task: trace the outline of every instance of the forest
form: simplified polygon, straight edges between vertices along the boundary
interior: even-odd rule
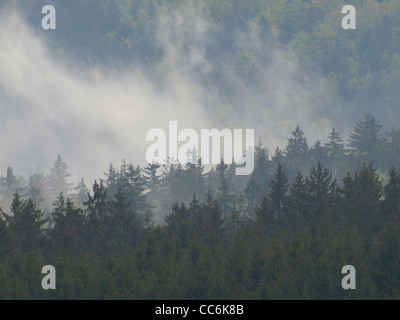
[[[399,161],[400,137],[397,129],[382,135],[382,127],[373,116],[368,114],[354,126],[346,144],[333,127],[326,144],[318,142],[309,148],[304,132],[297,126],[287,141],[286,150],[277,150],[271,155],[261,141],[256,149],[254,173],[244,181],[242,176],[234,176],[232,168],[222,162],[207,173],[201,164],[169,164],[162,167],[153,163],[143,168],[124,162],[119,169],[111,164],[103,177],[95,181],[89,191],[82,179],[74,189],[70,182],[67,164],[60,155],[47,175],[32,175],[27,182],[10,167],[1,179],[0,193],[3,206],[0,222],[0,298],[5,299],[398,299],[400,256],[400,165]],[[57,290],[42,290],[40,268],[48,263],[57,269]],[[343,290],[341,286],[341,267],[352,264],[357,270],[357,290]]]
[[[0,262],[0,299],[67,300],[128,299],[147,300],[220,300],[275,300],[284,299],[321,300],[400,299],[400,0],[349,0],[357,11],[357,30],[343,30],[341,26],[343,0],[70,0],[4,0],[0,5],[0,16],[5,22],[0,34],[0,149]],[[191,103],[210,117],[212,127],[255,128],[257,135],[254,172],[248,176],[235,176],[235,165],[227,165],[223,160],[209,169],[199,163],[140,164],[123,159],[100,170],[95,181],[83,176],[77,181],[69,166],[70,159],[86,168],[95,167],[116,150],[111,145],[140,154],[138,145],[123,145],[139,135],[139,128],[148,130],[157,126],[151,120],[176,120],[181,114],[196,121],[198,114],[180,101]],[[57,11],[57,30],[41,30],[41,5],[54,5]],[[53,265],[57,273],[57,290],[43,290],[41,269],[46,265]],[[341,284],[345,264],[356,268],[357,290],[344,290]],[[47,172],[18,173],[22,167],[41,167],[51,152],[55,160]],[[163,110],[162,99],[171,99],[177,108]],[[20,31],[25,46],[20,46],[14,30]],[[19,20],[8,13],[14,11],[24,17]],[[143,91],[140,101],[131,101]],[[277,146],[279,135],[285,142]],[[148,84],[144,90],[137,82]],[[122,94],[132,90],[132,96]]]

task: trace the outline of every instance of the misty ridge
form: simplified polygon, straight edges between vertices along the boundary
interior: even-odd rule
[[[146,133],[153,128],[165,129],[169,120],[178,120],[179,126],[196,129],[233,127],[254,128],[263,145],[266,163],[257,165],[268,172],[262,179],[271,179],[277,163],[291,157],[286,140],[298,124],[306,133],[309,144],[301,150],[303,162],[287,167],[290,178],[298,171],[307,173],[320,159],[340,180],[347,170],[351,172],[360,168],[363,161],[371,161],[384,174],[391,164],[397,165],[396,154],[386,161],[378,146],[367,152],[368,156],[330,166],[324,157],[333,153],[324,149],[333,127],[344,136],[352,131],[354,123],[370,112],[389,128],[396,124],[397,101],[395,87],[399,57],[396,53],[393,16],[398,6],[392,1],[381,3],[370,2],[358,8],[358,30],[352,37],[331,24],[340,0],[314,6],[303,2],[288,4],[231,1],[172,3],[165,5],[156,1],[105,1],[101,3],[49,1],[57,8],[58,29],[48,33],[40,29],[40,9],[43,2],[15,1],[5,3],[1,12],[2,21],[0,63],[1,83],[1,149],[0,163],[7,174],[4,178],[8,196],[3,198],[3,208],[9,208],[11,194],[16,190],[31,188],[42,192],[44,207],[50,211],[52,202],[59,193],[79,197],[72,187],[83,187],[83,183],[106,178],[100,174],[112,163],[117,166],[125,159],[134,166],[146,167]],[[168,191],[169,201],[153,199],[149,201],[159,208],[157,214],[163,216],[175,200],[188,202],[194,192],[202,198],[209,188],[217,196],[219,185],[212,179],[215,169],[199,173],[211,178],[203,186],[190,188],[182,181],[181,191]],[[53,165],[56,154],[64,156],[70,168],[59,177],[61,183],[50,192],[43,191],[43,184],[52,175],[42,173]],[[369,83],[386,71],[387,90],[375,91],[372,99],[361,99],[369,89],[360,85]],[[385,137],[374,135],[374,139],[387,149],[397,150],[396,131],[387,131]],[[232,192],[237,195],[244,191],[249,178],[234,178]],[[323,46],[332,46],[339,49],[322,58],[323,49],[309,39],[313,36],[319,37]],[[297,4],[300,15],[284,21],[276,15],[294,9]],[[362,54],[367,42],[374,43],[379,38],[381,42]],[[23,177],[15,178],[10,168],[30,178],[23,182]],[[357,70],[357,59],[372,69]],[[345,58],[347,47],[354,46],[351,58]],[[155,174],[164,177],[170,169],[160,169]],[[357,152],[366,152],[353,147],[345,159]],[[330,36],[323,37],[323,27]],[[149,186],[142,188],[145,193],[150,191]],[[382,70],[372,70],[378,64]],[[370,18],[372,8],[374,23]]]
[[[85,1],[77,0],[5,0],[0,5],[0,299],[21,299],[399,299],[400,235],[400,41],[400,1],[352,0],[357,12],[357,30],[344,30],[341,26],[343,1],[221,0],[204,1],[120,0]],[[164,165],[146,162],[146,134],[155,127],[167,133],[169,121],[176,121],[181,129],[255,129],[255,170],[248,176],[235,175],[235,167],[223,159],[209,168],[202,163],[177,163],[172,159]],[[31,273],[50,263],[57,268],[57,290],[50,292],[40,288],[41,273]],[[350,292],[340,288],[342,266],[351,264],[357,268],[357,290]],[[41,29],[41,7],[50,4],[57,9],[57,30]]]
[[[47,1],[57,8],[57,30],[46,32],[40,28],[42,1],[6,1],[2,9],[1,60],[2,150],[8,150],[7,157],[3,152],[0,161],[4,171],[9,163],[25,175],[43,171],[51,166],[58,153],[68,160],[75,182],[83,177],[92,182],[110,162],[118,163],[122,158],[144,167],[146,148],[145,134],[152,128],[167,129],[169,120],[175,120],[184,128],[251,128],[272,151],[277,145],[283,150],[287,138],[298,124],[304,129],[311,143],[327,137],[332,126],[345,137],[351,131],[353,124],[370,112],[388,128],[396,127],[398,92],[396,88],[399,58],[396,43],[396,3],[370,3],[358,6],[358,31],[346,34],[340,27],[340,0],[313,6],[304,2],[289,4],[231,1],[174,3],[166,4],[156,1],[121,1],[83,2]],[[291,9],[294,16],[283,19]]]
[[[90,183],[99,178],[110,163],[118,164],[123,159],[145,168],[146,141],[144,136],[152,128],[166,129],[169,120],[177,120],[181,128],[252,128],[270,152],[268,160],[273,161],[272,157],[276,147],[285,152],[287,138],[298,124],[306,132],[310,147],[325,143],[333,127],[344,136],[350,133],[355,122],[368,113],[377,114],[377,118],[389,128],[396,124],[398,106],[395,87],[399,57],[396,53],[393,16],[398,6],[392,1],[385,3],[370,2],[358,7],[358,31],[351,35],[332,25],[333,16],[340,20],[339,0],[314,6],[303,2],[288,4],[231,1],[172,3],[166,5],[156,1],[105,1],[101,3],[50,1],[57,9],[58,29],[48,33],[40,29],[41,7],[44,2],[15,1],[4,3],[1,15],[3,27],[0,32],[1,46],[0,59],[1,87],[1,149],[0,163],[4,173],[9,165],[26,177],[36,173],[34,180],[53,165],[56,155],[61,154],[68,161],[75,185],[82,178]],[[375,90],[372,98],[364,99],[369,88],[360,84],[370,85],[384,70],[389,84],[385,90]],[[323,58],[324,49],[309,39],[317,36],[323,46],[335,47]],[[301,9],[296,16],[282,20],[279,15],[292,9]],[[350,58],[345,54],[348,46],[355,46]],[[246,182],[243,178],[236,189],[243,191]],[[363,53],[364,47],[379,40],[380,42]],[[310,170],[310,165],[301,165],[297,170]],[[188,196],[178,196],[177,200],[188,201]],[[323,27],[329,35],[324,38]],[[363,69],[356,67],[362,61]],[[373,70],[378,64],[382,70]],[[346,167],[351,171],[359,167]],[[345,175],[342,168],[338,176]],[[388,170],[386,163],[381,170]],[[56,190],[65,192],[64,187]]]
[[[105,213],[112,214],[112,205],[123,193],[125,202],[140,221],[148,223],[164,224],[171,209],[179,203],[190,203],[194,197],[198,201],[205,201],[210,197],[215,199],[220,207],[224,218],[231,219],[233,213],[242,220],[255,218],[257,208],[263,203],[265,196],[272,200],[274,196],[275,183],[280,184],[279,197],[295,197],[294,189],[297,184],[306,188],[316,169],[321,175],[316,178],[322,180],[317,183],[318,189],[324,187],[319,183],[327,183],[335,194],[346,187],[346,180],[354,173],[354,177],[368,168],[371,175],[382,188],[387,187],[400,164],[400,129],[382,134],[382,125],[370,114],[366,114],[362,120],[355,124],[346,144],[333,126],[325,144],[318,141],[310,147],[304,132],[298,125],[288,139],[286,147],[282,150],[278,146],[272,154],[260,141],[254,150],[255,164],[254,171],[248,176],[236,176],[236,163],[226,164],[222,158],[219,164],[206,171],[200,156],[197,163],[191,161],[183,165],[170,158],[166,164],[150,163],[143,167],[122,161],[120,166],[111,163],[103,172],[103,176],[95,180],[92,186],[87,186],[83,178],[76,184],[71,183],[71,174],[67,163],[59,154],[47,174],[32,174],[28,180],[14,172],[12,167],[7,167],[6,174],[0,177],[0,202],[4,212],[9,214],[9,207],[13,212],[13,203],[16,197],[29,198],[51,218],[54,208],[60,199],[66,199],[86,214],[90,213],[90,201],[99,197],[99,192],[106,206]],[[194,150],[191,155],[197,159],[198,155]]]

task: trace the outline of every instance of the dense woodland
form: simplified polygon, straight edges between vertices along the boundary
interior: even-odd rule
[[[0,179],[0,299],[400,299],[400,129],[397,124],[400,117],[400,0],[349,0],[357,9],[357,30],[344,32],[340,25],[343,0],[206,0],[202,1],[126,0],[20,0],[4,1],[18,8],[33,28],[40,28],[40,5],[53,4],[57,7],[57,32],[42,34],[56,54],[82,63],[82,70],[104,66],[117,69],[133,65],[161,90],[175,77],[186,77],[209,92],[217,92],[218,101],[208,107],[220,125],[231,125],[229,116],[245,107],[250,110],[257,107],[268,84],[264,72],[275,61],[272,52],[276,52],[310,72],[301,72],[293,91],[302,94],[283,98],[293,109],[302,107],[308,117],[329,119],[337,111],[342,122],[353,128],[347,137],[334,127],[329,135],[311,144],[301,126],[295,127],[284,148],[269,148],[260,140],[255,149],[255,170],[249,177],[235,176],[233,166],[222,161],[208,172],[202,164],[149,164],[143,167],[123,161],[119,164],[110,164],[95,182],[72,181],[67,162],[59,155],[49,171],[22,178],[10,164]],[[43,265],[53,265],[57,272],[57,289],[45,291],[41,286]],[[357,290],[343,290],[341,269],[344,265],[353,265],[357,272]],[[168,56],[162,33],[165,23],[173,26],[176,36],[168,39],[180,53],[175,61]],[[184,59],[198,49],[198,41],[209,67],[207,73]],[[198,24],[211,26],[200,41],[194,37]]]
[[[286,149],[272,154],[260,143],[256,149],[256,166],[252,175],[242,182],[223,161],[206,174],[201,164],[167,165],[149,164],[144,168],[123,162],[119,169],[110,165],[104,177],[94,182],[89,192],[83,180],[74,188],[70,183],[67,163],[59,155],[48,175],[32,175],[28,182],[16,175],[10,166],[2,178],[0,192],[3,203],[9,201],[9,207],[4,207],[0,221],[0,298],[47,299],[342,299],[399,299],[400,237],[400,167],[398,153],[400,142],[398,131],[381,134],[381,124],[368,113],[354,128],[346,144],[333,128],[326,144],[316,143],[310,149],[303,131],[297,126],[287,142]],[[357,269],[357,290],[344,291],[341,287],[341,268],[349,263]],[[46,291],[41,288],[41,267],[48,264],[55,266],[57,273],[57,290]],[[177,202],[187,195],[191,200]],[[168,208],[169,199],[176,199]]]

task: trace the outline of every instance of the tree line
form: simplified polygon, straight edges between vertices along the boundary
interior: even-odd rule
[[[43,188],[37,188],[32,175],[27,184],[9,168],[1,181],[1,200],[11,197],[9,209],[2,207],[0,223],[0,299],[299,299],[399,299],[400,237],[400,164],[389,162],[387,152],[392,153],[400,145],[394,134],[380,135],[381,126],[369,113],[354,128],[346,146],[334,128],[325,144],[317,143],[309,149],[303,131],[297,127],[289,139],[285,151],[277,150],[272,158],[261,144],[256,148],[256,170],[244,182],[223,161],[208,173],[203,173],[201,164],[166,165],[161,175],[159,164],[149,164],[143,169],[123,161],[120,169],[110,165],[104,179],[93,182],[91,191],[87,190],[82,179],[74,193],[70,193],[68,166],[60,155],[48,175],[43,177]],[[57,290],[49,292],[41,288],[41,268],[49,263],[57,269]],[[349,263],[357,269],[357,290],[344,291],[341,286],[341,268]],[[43,194],[60,191],[48,208],[44,206]],[[192,192],[189,201],[177,201],[173,192]],[[173,204],[168,208],[160,206],[166,198]],[[316,158],[318,148],[325,150]],[[382,166],[378,170],[372,160]]]

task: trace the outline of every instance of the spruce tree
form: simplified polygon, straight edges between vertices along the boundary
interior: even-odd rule
[[[336,193],[336,180],[332,179],[332,175],[327,169],[323,167],[319,162],[317,168],[313,167],[309,176],[306,180],[306,199],[308,203],[308,207],[309,213],[311,217],[308,217],[308,221],[311,222],[310,218],[321,218],[333,204],[335,199]]]
[[[50,233],[51,238],[54,243],[55,248],[58,250],[65,250],[72,253],[83,252],[87,246],[84,240],[83,236],[85,225],[85,218],[81,209],[75,207],[70,198],[65,199],[64,195],[61,193],[57,199],[53,203],[52,217],[53,227]]]
[[[307,139],[306,139],[304,131],[298,126],[297,125],[295,129],[292,133],[292,137],[288,138],[288,143],[286,147],[285,155],[288,160],[301,159],[305,159],[309,148],[308,149]]]
[[[147,188],[150,192],[151,194],[155,193],[158,189],[161,183],[160,178],[161,177],[158,173],[160,166],[158,163],[149,163],[143,170],[144,179],[145,179]]]
[[[45,184],[44,177],[42,173],[40,174],[33,174],[29,179],[29,181],[27,189],[27,196],[32,198],[32,200],[40,206],[45,200],[44,196]]]
[[[309,155],[309,149],[306,137],[304,131],[297,125],[295,129],[292,133],[292,137],[288,138],[288,141],[285,152],[287,168],[287,173],[290,180],[295,174],[295,172],[303,170],[307,167],[307,162]]]
[[[376,231],[382,226],[384,218],[381,213],[381,207],[382,185],[376,173],[376,169],[372,169],[372,164],[367,166],[364,162],[363,167],[360,171],[355,173],[353,178],[350,174],[344,181],[344,186],[342,193],[344,196],[343,203],[344,207],[343,210],[346,215],[347,220],[354,226],[357,226],[359,231],[365,234],[367,233],[371,234]]]
[[[14,196],[11,208],[11,215],[6,215],[6,218],[9,224],[11,234],[16,241],[23,250],[28,250],[39,246],[44,239],[44,225],[48,222],[43,213],[36,205],[30,197],[28,200],[23,200],[17,191]]]
[[[72,185],[69,181],[71,174],[69,170],[67,162],[59,154],[54,163],[54,164],[46,178],[46,189],[47,187],[46,193],[47,201],[50,202],[54,201],[59,194],[62,193],[67,196],[69,196],[70,189]]]
[[[319,163],[317,162],[325,163],[326,166],[327,151],[326,146],[322,145],[322,144],[319,139],[316,142],[309,151],[310,155],[310,160],[313,165],[315,164],[316,165]]]
[[[120,187],[119,187],[114,195],[112,200],[110,201],[109,208],[111,218],[110,219],[111,226],[110,227],[110,236],[113,240],[113,244],[118,247],[124,247],[128,246],[134,247],[136,243],[137,236],[139,229],[139,222],[137,218],[136,214],[132,209],[129,198],[125,191]]]
[[[83,178],[82,178],[78,184],[74,189],[76,190],[76,193],[74,198],[75,203],[79,206],[82,206],[86,201],[87,203],[88,199],[89,190],[86,185]]]
[[[8,208],[11,204],[15,193],[22,194],[25,188],[25,183],[22,177],[15,175],[12,166],[7,166],[6,176],[0,178],[0,196],[2,204],[4,208]]]
[[[306,181],[300,171],[296,175],[290,187],[289,205],[291,210],[290,214],[292,219],[292,223],[295,225],[302,225],[306,223],[306,218],[308,210],[307,191]]]
[[[288,180],[282,168],[281,164],[279,164],[275,172],[274,177],[270,182],[269,186],[270,186],[269,198],[272,200],[272,206],[275,213],[275,218],[279,218],[282,214],[285,207],[287,203],[287,193],[289,186]]]
[[[245,197],[246,201],[246,212],[247,216],[253,218],[255,213],[254,209],[261,201],[262,197],[259,197],[261,187],[259,183],[257,178],[251,174],[250,178],[247,183],[244,192]]]
[[[328,141],[325,145],[325,147],[328,157],[331,157],[337,160],[342,160],[343,157],[345,152],[345,147],[342,139],[339,134],[335,131],[334,127],[332,127],[332,130],[328,137]]]
[[[378,151],[381,141],[382,136],[380,133],[382,126],[372,115],[368,113],[364,116],[364,120],[357,123],[353,128],[353,132],[349,136],[349,145],[352,149],[361,153],[365,153],[369,155],[369,160],[376,159],[374,153]]]

